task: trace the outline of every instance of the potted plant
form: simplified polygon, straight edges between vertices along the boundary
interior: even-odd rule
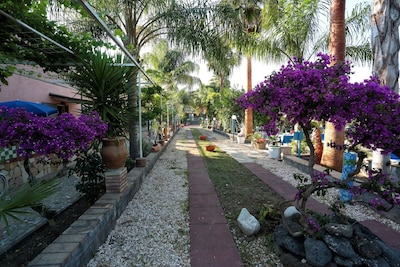
[[[103,121],[107,123],[108,129],[102,144],[102,157],[108,169],[116,169],[124,167],[128,154],[125,135],[127,131],[128,121],[128,115],[131,110],[131,104],[127,101],[128,97],[128,90],[134,77],[133,67],[128,67],[119,65],[110,57],[106,53],[96,52],[97,53],[87,55],[79,60],[75,69],[68,74],[68,80],[70,84],[76,87],[81,97],[82,111],[85,112],[97,111]]]
[[[280,144],[279,137],[275,135],[270,135],[268,138],[268,146],[269,158],[274,159],[279,159],[281,156],[281,149]]]
[[[238,144],[244,144],[245,140],[245,135],[242,131],[240,132],[239,132],[237,136],[237,140]]]
[[[210,152],[213,152],[215,150],[216,146],[212,144],[210,144],[206,146],[206,150]]]
[[[255,148],[260,149],[265,149],[266,147],[266,141],[262,136],[260,132],[255,132],[253,135],[253,142],[254,140],[253,144]]]

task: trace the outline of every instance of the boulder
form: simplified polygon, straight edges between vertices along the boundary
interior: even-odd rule
[[[342,236],[347,237],[349,238],[353,236],[353,229],[351,225],[347,224],[329,223],[325,225],[325,229],[331,234],[337,236]]]
[[[303,242],[304,244],[304,238],[295,237],[291,236],[287,230],[285,229],[283,225],[278,225],[275,230],[274,233],[274,240],[276,244],[277,245],[282,248],[298,256],[304,257],[305,255],[304,247]]]
[[[237,220],[239,227],[244,234],[248,236],[252,235],[257,234],[260,229],[260,224],[256,218],[252,215],[249,212],[246,208],[242,208]]]
[[[297,209],[295,206],[289,206],[289,207],[285,209],[284,214],[284,218],[289,220],[298,221],[300,219],[301,215],[301,214]]]
[[[307,238],[304,243],[304,247],[306,255],[306,258],[307,262],[313,266],[318,267],[322,267],[326,265],[331,262],[333,257],[332,253],[325,243],[322,241],[318,240],[314,238]]]

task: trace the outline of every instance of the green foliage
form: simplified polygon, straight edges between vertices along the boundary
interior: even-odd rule
[[[160,117],[162,110],[160,104],[160,98],[162,90],[163,89],[159,86],[150,86],[142,88],[141,104],[142,102],[142,120],[145,121],[149,121]]]
[[[0,29],[0,38],[2,41],[0,44],[0,64],[7,67],[0,67],[0,83],[7,84],[7,77],[11,76],[17,63],[25,62],[36,63],[46,71],[62,72],[70,69],[71,64],[77,55],[85,54],[93,49],[93,47],[110,46],[99,40],[94,38],[90,31],[80,32],[73,32],[65,27],[47,19],[47,14],[49,1],[40,1],[22,0],[20,1],[2,1],[0,4],[0,9],[9,15],[27,24],[34,29],[50,38],[54,41],[73,51],[73,54],[58,47],[49,41],[39,37],[36,33],[30,31],[12,20],[1,15],[0,18],[2,26]],[[67,4],[72,5],[69,1],[63,1]]]
[[[128,100],[128,93],[137,72],[137,68],[116,65],[116,63],[105,53],[98,52],[94,54],[89,54],[79,60],[80,62],[74,71],[70,72],[67,77],[70,84],[78,88],[78,92],[83,98],[82,102],[84,112],[97,111],[102,119],[108,126],[107,137],[123,136],[127,129],[129,113],[132,109],[132,104]]]
[[[308,144],[307,144],[305,139],[304,139],[300,141],[300,153],[303,154],[309,152]],[[292,153],[297,154],[298,152],[298,141],[292,139],[290,144],[292,148]]]
[[[261,223],[265,222],[267,217],[270,216],[271,216],[271,214],[276,212],[275,207],[273,205],[267,204],[263,204],[259,214],[259,218],[258,219],[260,223]]]
[[[129,171],[133,169],[135,165],[135,160],[133,160],[129,155],[125,163],[125,167],[127,168],[127,172],[129,173]]]
[[[2,220],[8,229],[9,225],[9,219],[13,219],[17,221],[22,222],[19,218],[18,215],[30,213],[22,208],[31,207],[41,205],[41,201],[51,195],[60,190],[59,183],[59,179],[56,178],[48,180],[42,181],[32,186],[28,183],[25,184],[20,188],[10,192],[4,196],[0,197],[0,220]]]
[[[105,178],[104,174],[107,169],[101,157],[99,151],[95,148],[90,149],[92,150],[82,152],[78,154],[75,160],[75,164],[74,168],[70,170],[70,174],[74,171],[81,179],[76,188],[79,192],[84,193],[89,200],[94,201],[98,199],[105,191]]]

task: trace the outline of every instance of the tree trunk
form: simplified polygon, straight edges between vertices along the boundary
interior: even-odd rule
[[[245,135],[247,138],[248,134],[253,134],[253,113],[252,108],[249,108],[245,110]],[[250,55],[248,58],[247,56],[247,92],[248,92],[252,90],[252,63]]]
[[[139,157],[139,134],[138,115],[139,117],[138,110],[138,90],[137,83],[138,81],[137,76],[138,72],[138,68],[135,68],[136,75],[134,75],[135,79],[131,82],[131,89],[128,94],[128,98],[129,104],[130,102],[132,106],[131,109],[131,113],[128,119],[129,141],[130,146],[129,147],[129,155],[131,159],[135,159]]]
[[[373,71],[373,75],[378,77],[383,84],[389,87],[394,91],[398,93],[399,91],[398,81],[399,77],[399,68],[398,53],[400,48],[399,39],[400,9],[398,1],[392,0],[373,0],[371,23],[371,42],[374,55]]]
[[[321,163],[321,159],[323,151],[323,145],[321,135],[321,131],[318,126],[315,130],[314,141],[313,139],[315,146],[315,162],[316,164],[320,164]]]
[[[330,5],[330,31],[329,54],[335,57],[336,62],[332,61],[332,65],[338,62],[343,62],[345,59],[345,5],[346,1],[342,0],[331,0]],[[326,124],[325,133],[323,153],[321,161],[321,164],[325,166],[341,172],[342,168],[343,159],[344,129],[339,131],[335,129],[334,124],[327,122]]]

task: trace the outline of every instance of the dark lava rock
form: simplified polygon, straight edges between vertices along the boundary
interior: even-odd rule
[[[332,253],[325,243],[322,241],[312,238],[307,238],[304,243],[305,252],[306,254],[306,258],[307,262],[314,266],[318,267],[322,267],[326,265],[330,262],[332,261]]]

